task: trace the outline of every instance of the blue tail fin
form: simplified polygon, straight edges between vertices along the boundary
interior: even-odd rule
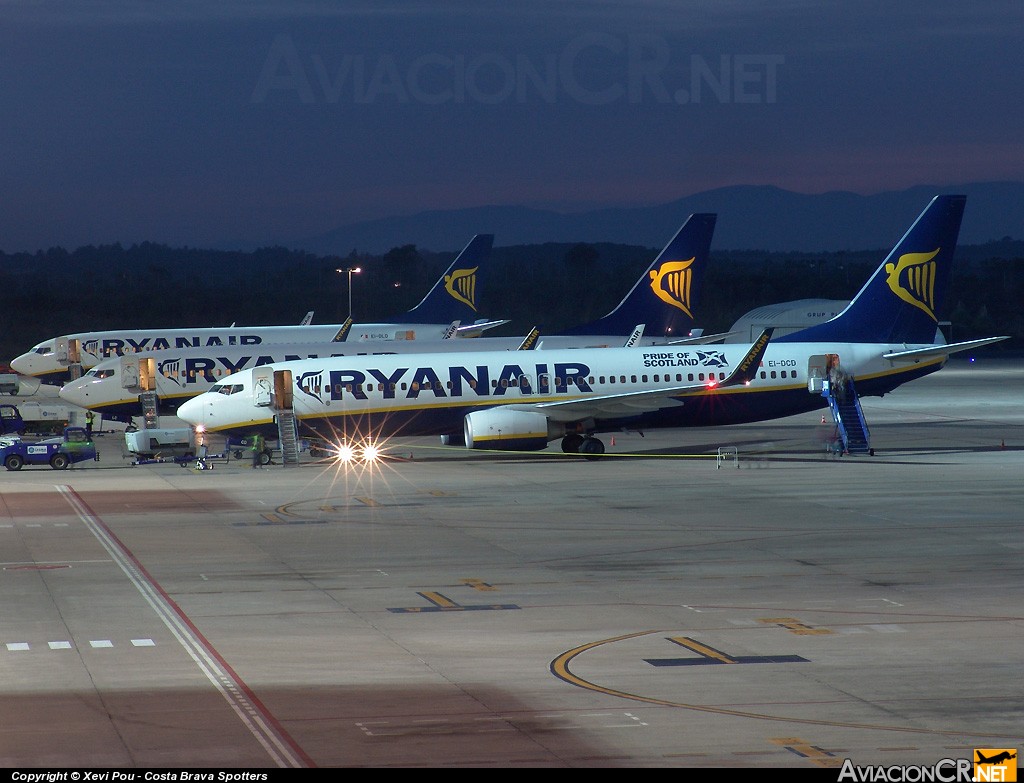
[[[859,342],[931,344],[935,339],[939,314],[944,306],[952,275],[952,262],[966,199],[964,195],[939,195],[934,198],[846,308],[831,320],[778,338],[775,342]]]
[[[693,309],[706,269],[711,241],[717,216],[713,214],[697,213],[691,215],[614,310],[598,320],[562,331],[563,335],[620,335],[624,338],[630,335],[639,323],[647,324],[643,333],[648,337],[685,336],[693,325]]]
[[[480,318],[477,309],[477,290],[484,264],[490,254],[494,237],[490,234],[477,234],[465,247],[420,303],[405,314],[394,318],[412,323],[448,323],[459,320],[465,323],[472,323]]]

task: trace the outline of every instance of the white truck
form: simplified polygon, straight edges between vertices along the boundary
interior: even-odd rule
[[[166,429],[154,428],[144,429],[125,430],[125,440],[128,451],[143,459],[180,458],[192,458],[196,453],[193,430],[189,428],[172,428]]]
[[[19,376],[15,373],[0,373],[0,394],[5,393],[14,396],[18,395],[20,388],[20,381]]]
[[[57,402],[45,402],[27,401],[19,404],[18,408],[21,416],[24,421],[26,431],[30,433],[61,433],[66,426],[83,426],[85,422],[85,411],[79,407]]]

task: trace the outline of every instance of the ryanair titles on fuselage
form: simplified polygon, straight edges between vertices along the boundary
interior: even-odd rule
[[[83,345],[83,349],[94,356],[107,357],[137,352],[200,347],[257,345],[263,343],[263,338],[258,335],[229,335],[226,339],[215,335],[206,338],[182,336],[176,337],[148,337],[137,339],[127,338],[106,338],[102,340],[90,340]]]
[[[422,394],[431,394],[436,398],[471,396],[482,397],[504,396],[513,388],[521,394],[536,394],[592,392],[593,371],[586,362],[561,362],[528,364],[508,363],[498,368],[480,364],[472,368],[454,364],[440,370],[433,367],[400,367],[390,372],[372,368],[356,369],[316,370],[304,373],[295,379],[297,387],[308,396],[320,401],[348,398],[367,400],[367,386],[377,389],[384,399],[416,399]],[[654,351],[641,353],[640,366],[644,368],[699,367],[718,369],[729,365],[722,351]],[[633,368],[619,368],[610,374],[616,377],[621,374],[634,372]]]
[[[231,357],[223,355],[188,356],[183,359],[179,356],[172,356],[157,362],[157,374],[183,387],[192,386],[198,384],[211,385],[225,375],[233,374],[243,370],[280,362],[320,358],[324,356],[341,356],[346,354],[326,352],[320,353],[309,352],[304,355],[291,353],[235,355]],[[374,352],[359,352],[352,355],[390,354],[394,351],[376,351]],[[262,347],[268,351],[276,348],[271,344],[267,344]]]

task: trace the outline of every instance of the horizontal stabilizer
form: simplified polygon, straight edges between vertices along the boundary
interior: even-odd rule
[[[941,356],[945,356],[964,351],[1007,340],[1011,336],[999,336],[968,341],[957,343],[936,345],[923,348],[887,353],[882,358],[895,361],[914,361]]]

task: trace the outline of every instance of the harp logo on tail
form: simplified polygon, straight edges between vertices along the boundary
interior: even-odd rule
[[[479,267],[468,269],[455,270],[449,275],[444,276],[445,289],[457,300],[466,304],[475,312],[476,273]]]
[[[651,280],[650,285],[652,290],[657,297],[668,304],[681,310],[689,317],[693,318],[690,308],[691,289],[693,272],[691,268],[695,260],[695,256],[685,261],[672,261],[661,264],[657,270],[653,270],[649,273]]]
[[[920,309],[930,316],[933,320],[937,320],[935,313],[935,287],[937,263],[933,258],[940,252],[939,248],[929,253],[908,253],[901,256],[895,264],[889,263],[885,265],[886,283],[896,296],[902,300]]]

